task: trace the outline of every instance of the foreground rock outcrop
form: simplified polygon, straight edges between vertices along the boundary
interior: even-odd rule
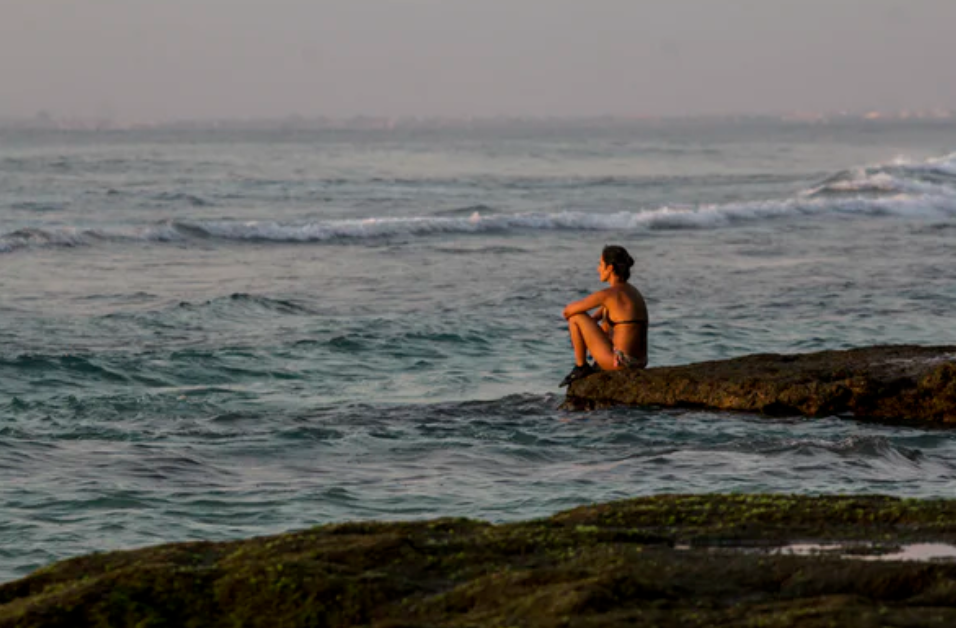
[[[772,415],[803,415],[807,416],[852,415],[857,418],[899,419],[949,423],[956,422],[956,346],[879,346],[847,350],[790,355],[766,354],[680,366],[596,373],[571,384],[564,407],[571,409],[589,409],[621,404],[672,407],[695,407],[756,412]]]
[[[923,501],[876,497],[811,497],[744,495],[656,496],[571,510],[544,520],[502,525],[459,519],[401,523],[348,523],[264,538],[222,543],[186,543],[82,557],[55,564],[21,580],[0,586],[0,626],[203,626],[406,626],[891,626],[956,625],[956,562],[867,561],[910,541],[956,541],[956,500]],[[805,556],[776,552],[770,548],[795,540],[849,541],[849,548]]]

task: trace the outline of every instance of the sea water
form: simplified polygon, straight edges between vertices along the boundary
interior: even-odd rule
[[[725,121],[377,131],[248,131],[0,132],[0,579],[8,580],[66,556],[173,541],[231,539],[349,520],[387,520],[463,516],[498,522],[541,517],[582,504],[667,492],[879,493],[904,496],[952,496],[956,485],[956,437],[949,431],[854,422],[839,418],[785,419],[693,410],[619,409],[577,414],[561,411],[558,383],[574,363],[561,310],[566,303],[600,288],[596,268],[604,244],[623,244],[637,261],[632,279],[649,303],[651,366],[725,358],[757,352],[798,352],[892,343],[956,344],[956,122],[794,124]]]

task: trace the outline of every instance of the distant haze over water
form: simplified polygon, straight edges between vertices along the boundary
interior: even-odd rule
[[[31,117],[42,110],[63,118],[106,119],[136,123],[189,119],[272,118],[295,114],[306,116],[573,116],[616,115],[665,116],[895,111],[956,109],[956,81],[952,80],[952,25],[956,23],[956,4],[950,0],[805,0],[798,2],[743,0],[591,0],[322,0],[275,0],[271,1],[175,0],[148,3],[60,0],[4,0],[0,32],[0,116]]]
[[[444,116],[440,117],[410,116],[401,117],[377,116],[332,117],[324,116],[309,117],[294,115],[272,118],[236,118],[151,121],[131,121],[108,117],[60,117],[44,111],[27,118],[0,118],[0,129],[90,131],[155,130],[280,130],[284,131],[361,130],[387,131],[452,129],[465,130],[529,131],[549,129],[558,130],[577,129],[599,131],[613,129],[627,130],[650,129],[657,127],[711,127],[715,125],[759,127],[785,124],[810,125],[850,124],[881,125],[902,123],[906,125],[945,125],[956,118],[956,110],[937,108],[924,110],[845,112],[793,112],[777,115],[691,116],[676,117],[632,116],[554,117],[524,116],[466,117]]]

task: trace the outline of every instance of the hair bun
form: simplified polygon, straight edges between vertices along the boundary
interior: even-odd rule
[[[603,248],[601,259],[607,264],[613,266],[615,272],[619,278],[627,281],[630,275],[630,270],[635,264],[634,260],[624,248],[618,245],[608,245]]]

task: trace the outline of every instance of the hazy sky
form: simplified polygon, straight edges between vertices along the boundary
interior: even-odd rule
[[[32,115],[42,108],[56,114],[114,114],[124,118],[151,119],[301,115],[469,115],[528,114],[550,115],[722,113],[956,107],[956,0],[0,0],[0,115]]]

